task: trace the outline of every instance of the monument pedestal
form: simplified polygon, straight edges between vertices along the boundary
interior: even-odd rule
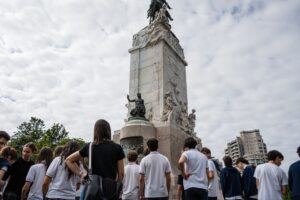
[[[133,120],[126,123],[119,133],[114,133],[114,141],[120,143],[126,155],[129,150],[136,150],[139,156],[138,160],[140,161],[142,158],[144,149],[147,148],[147,142],[150,138],[154,138],[158,139],[159,143],[159,147],[158,151],[169,159],[171,166],[172,171],[171,178],[171,186],[170,199],[176,199],[177,182],[177,178],[180,173],[178,169],[178,161],[180,157],[184,142],[185,139],[192,136],[183,131],[175,124],[168,122],[161,122],[151,123],[146,121],[140,120]],[[198,142],[198,149],[202,148],[201,138],[194,137]]]
[[[119,137],[119,141],[124,151],[126,155],[128,151],[129,150],[136,150],[139,156],[139,162],[143,155],[144,149],[147,147],[146,142],[151,138],[156,138],[156,130],[152,123],[149,122],[144,120],[131,120],[126,123],[124,127],[120,130]]]
[[[143,140],[146,141],[151,138],[155,138],[156,137],[156,133],[155,128],[152,123],[147,121],[141,120],[132,120],[127,122],[126,122],[125,126],[121,129],[120,134],[120,141],[127,138],[133,137],[137,137],[141,136],[145,139]]]
[[[177,126],[173,124],[173,125],[169,123],[159,123],[155,124],[157,138],[159,142],[159,150],[163,155],[167,156],[170,162],[172,170],[173,175],[177,175],[180,173],[178,169],[178,161],[181,155],[181,151],[183,148],[184,142],[186,138],[190,137],[192,136],[184,132]],[[194,137],[197,141],[199,146],[197,147],[202,148],[201,139]]]

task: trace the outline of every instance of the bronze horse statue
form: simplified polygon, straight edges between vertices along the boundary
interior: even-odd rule
[[[163,4],[164,6],[165,4],[168,9],[172,9],[171,8],[167,2],[165,1],[167,0],[151,0],[151,2],[150,6],[148,10],[148,14],[147,18],[150,18],[150,23],[154,21],[156,14],[157,13],[158,13],[163,6]],[[173,20],[168,11],[166,11],[166,15],[168,19]]]

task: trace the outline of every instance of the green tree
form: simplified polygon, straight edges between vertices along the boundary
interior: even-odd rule
[[[62,124],[55,123],[52,127],[46,130],[38,142],[37,145],[39,149],[45,146],[47,146],[51,148],[54,148],[61,143],[61,139],[62,140],[68,136],[68,133],[65,128]]]
[[[20,124],[17,128],[18,129],[12,137],[10,142],[10,146],[14,147],[18,152],[21,152],[23,145],[29,142],[38,142],[43,135],[45,130],[45,125],[43,120],[33,117],[30,118],[29,122],[24,122]]]
[[[78,144],[80,147],[81,149],[85,144],[86,142],[81,138],[71,138],[67,137],[63,139],[62,139],[58,145],[64,145],[70,141],[71,140],[75,140]]]
[[[64,145],[72,139],[77,141],[81,148],[85,143],[84,139],[78,138],[69,138],[68,133],[63,125],[58,123],[54,123],[49,129],[45,129],[45,125],[44,121],[40,119],[35,117],[31,117],[29,121],[21,123],[17,128],[17,130],[12,137],[10,142],[10,146],[15,147],[19,154],[21,154],[22,148],[26,143],[30,142],[34,142],[39,151],[43,147],[49,147],[53,149],[59,145]],[[37,157],[35,155],[33,158]]]

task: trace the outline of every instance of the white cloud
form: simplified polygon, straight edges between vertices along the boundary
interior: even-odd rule
[[[130,57],[128,50],[131,45],[132,35],[148,24],[146,14],[150,1],[119,0],[101,1],[90,0],[36,1],[7,0],[0,2],[0,110],[0,120],[1,128],[12,133],[20,123],[34,116],[42,118],[48,126],[55,122],[63,123],[72,135],[90,140],[94,121],[99,118],[110,120],[113,130],[121,128],[126,114],[125,104],[129,86],[129,71]],[[278,0],[270,1],[264,0],[229,1],[224,0],[206,1],[193,0],[183,1],[168,0],[173,9],[170,11],[173,18],[172,29],[179,39],[188,62],[187,73],[189,108],[197,108],[197,122],[196,129],[203,141],[204,145],[210,147],[218,158],[222,157],[226,143],[238,136],[241,130],[260,129],[268,148],[281,150],[286,157],[285,168],[296,158],[295,150],[298,145],[300,125],[299,100],[300,102],[299,56],[300,2],[296,0],[282,1]]]

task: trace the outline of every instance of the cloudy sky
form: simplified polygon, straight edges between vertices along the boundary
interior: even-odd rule
[[[81,137],[89,141],[92,137],[92,131],[95,120],[105,118],[110,122],[113,130],[119,129],[124,125],[126,96],[129,89],[129,67],[130,57],[128,50],[131,46],[132,36],[148,24],[146,13],[151,0],[65,0],[61,1],[45,0],[0,0],[0,129],[13,133],[21,122],[28,120],[33,116],[43,119],[48,127],[56,122],[64,124],[71,136]],[[170,12],[173,18],[172,29],[179,39],[188,63],[187,76],[189,107],[197,109],[197,119],[196,130],[204,145],[210,147],[216,157],[221,158],[226,144],[237,136],[241,130],[259,129],[269,150],[278,148],[286,157],[283,167],[286,169],[290,163],[297,159],[295,151],[300,144],[300,0],[168,0],[172,8]]]

